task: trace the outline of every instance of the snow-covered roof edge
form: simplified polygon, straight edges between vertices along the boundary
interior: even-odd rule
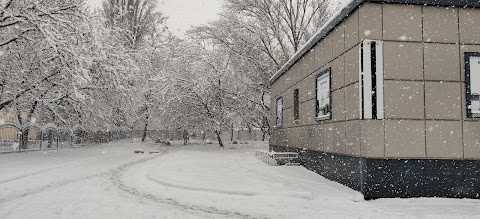
[[[338,25],[342,22],[352,13],[356,10],[363,4],[368,2],[377,3],[405,4],[420,5],[446,6],[463,7],[480,7],[480,0],[349,0],[342,9],[335,13],[308,41],[285,63],[280,70],[279,70],[270,78],[269,83],[272,84],[294,65],[304,55],[309,51],[319,42],[324,38]]]

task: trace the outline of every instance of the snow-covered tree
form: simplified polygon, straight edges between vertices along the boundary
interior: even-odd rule
[[[158,2],[155,0],[104,0],[103,5],[103,10],[104,16],[107,20],[107,25],[113,27],[124,29],[123,36],[127,46],[135,50],[141,49],[139,47],[146,43],[147,37],[152,35],[152,33],[158,31],[158,29],[164,22],[166,18],[162,13],[157,10]]]
[[[269,129],[268,115],[270,108],[270,91],[269,78],[297,51],[328,17],[330,13],[329,6],[330,1],[326,0],[315,1],[311,0],[265,0],[261,1],[251,0],[226,0],[225,9],[218,20],[207,25],[198,27],[190,31],[193,37],[208,41],[217,47],[225,50],[232,58],[231,67],[243,85],[243,93],[237,92],[238,98],[244,101],[242,105],[249,109],[242,115],[242,125],[249,127],[261,127],[265,134]]]
[[[136,90],[135,97],[137,104],[136,114],[144,115],[137,119],[137,123],[135,127],[141,127],[144,131],[142,141],[145,141],[149,123],[153,118],[152,114],[154,113],[157,106],[160,105],[158,98],[162,90],[163,83],[159,83],[164,61],[163,47],[171,41],[172,37],[167,31],[164,23],[166,19],[161,12],[157,11],[157,1],[153,0],[125,0],[121,1],[115,0],[105,0],[103,4],[103,15],[106,20],[106,25],[111,28],[118,30],[124,42],[125,47],[130,49],[135,60],[138,65],[140,73],[135,79],[134,85]]]
[[[239,117],[238,113],[244,110],[240,100],[237,96],[238,88],[240,88],[235,77],[235,72],[231,70],[232,57],[222,51],[207,47],[198,42],[186,41],[180,45],[182,54],[178,54],[168,65],[169,78],[168,78],[170,86],[165,98],[166,102],[164,110],[165,123],[176,129],[185,129],[210,132],[214,133],[220,146],[225,147],[221,138],[221,133],[229,128],[232,121]]]
[[[312,36],[329,16],[328,10],[329,0],[230,0],[226,0],[225,5],[225,10],[222,14],[221,18],[234,24],[237,30],[243,32],[247,31],[253,34],[254,45],[260,47],[267,56],[274,63],[277,70],[279,68]]]
[[[101,129],[113,127],[126,127],[128,118],[136,114],[128,111],[138,104],[132,103],[132,94],[136,94],[131,87],[138,71],[130,50],[123,47],[119,31],[104,26],[101,17],[87,13],[82,1],[10,1],[9,4],[2,4],[0,24],[0,42],[4,42],[0,48],[0,74],[2,79],[0,98],[0,110],[4,108],[15,108],[20,113],[27,113],[27,117],[24,122],[19,118],[19,123],[30,123],[35,114],[53,117],[58,124],[69,127],[84,126],[94,129]]]
[[[81,62],[72,61],[76,56],[68,47],[72,44],[78,43],[83,36],[80,28],[76,25],[82,22],[85,17],[81,9],[83,2],[79,0],[63,1],[31,1],[25,0],[21,1],[3,0],[0,4],[0,54],[2,59],[2,76],[23,77],[27,78],[31,75],[35,74],[37,82],[45,82],[56,76],[60,75],[64,73],[72,75],[84,75],[80,70],[83,67]],[[0,102],[0,110],[8,106],[17,99],[32,91],[37,87],[34,83],[29,83],[25,79],[22,87],[15,86],[13,90],[4,91],[3,99]],[[14,64],[6,65],[7,60]],[[26,73],[15,76],[21,72]],[[18,61],[13,62],[16,57]],[[40,72],[44,74],[36,74]]]

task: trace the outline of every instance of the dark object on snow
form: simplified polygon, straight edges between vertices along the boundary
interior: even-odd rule
[[[273,151],[271,152],[259,150],[258,149],[255,153],[255,157],[270,165],[281,165],[292,166],[296,166],[300,165],[299,160],[300,162],[299,154],[294,152],[277,152]]]
[[[158,151],[150,151],[149,154],[157,154],[161,152]]]
[[[205,144],[212,144],[214,143],[210,141],[206,141]]]
[[[155,143],[160,144],[166,146],[170,146],[171,144],[171,142],[162,140],[161,139],[157,139],[155,142]]]
[[[137,149],[133,152],[136,154],[144,154],[144,151],[141,149]]]
[[[237,141],[233,141],[232,144],[238,144],[238,142]]]
[[[183,135],[184,145],[187,145],[189,140],[189,134],[187,130],[185,128],[183,131]]]
[[[299,157],[298,153],[292,152],[281,152],[277,153],[273,152],[269,155],[271,155],[273,160],[275,160],[278,165],[288,165],[286,164],[293,165],[297,165],[299,161]]]

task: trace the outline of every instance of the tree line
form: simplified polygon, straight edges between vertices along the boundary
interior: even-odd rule
[[[57,125],[70,128],[79,127],[89,130],[145,130],[144,140],[148,129],[184,129],[214,133],[222,147],[221,133],[233,127],[260,127],[265,133],[269,133],[270,91],[269,79],[327,19],[333,8],[328,0],[224,0],[224,6],[218,19],[205,25],[192,28],[183,38],[175,37],[165,25],[167,18],[160,12],[157,0],[104,0],[102,8],[92,10],[84,0],[0,0],[0,110],[7,110],[18,116],[18,123],[41,122],[54,121]],[[21,113],[27,117],[20,118]]]

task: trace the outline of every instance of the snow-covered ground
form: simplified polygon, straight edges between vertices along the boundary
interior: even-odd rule
[[[238,145],[228,145],[226,149],[219,149],[217,145],[194,145],[190,146],[154,147],[125,141],[66,151],[33,152],[21,154],[0,155],[0,218],[211,218],[406,218],[477,218],[480,213],[480,200],[427,198],[417,199],[381,199],[373,201],[364,201],[360,193],[326,179],[299,166],[269,166],[256,159],[254,155],[255,150],[268,148],[267,144],[260,142]],[[146,154],[133,154],[134,149],[144,149]],[[152,150],[160,150],[161,154],[147,154]]]

